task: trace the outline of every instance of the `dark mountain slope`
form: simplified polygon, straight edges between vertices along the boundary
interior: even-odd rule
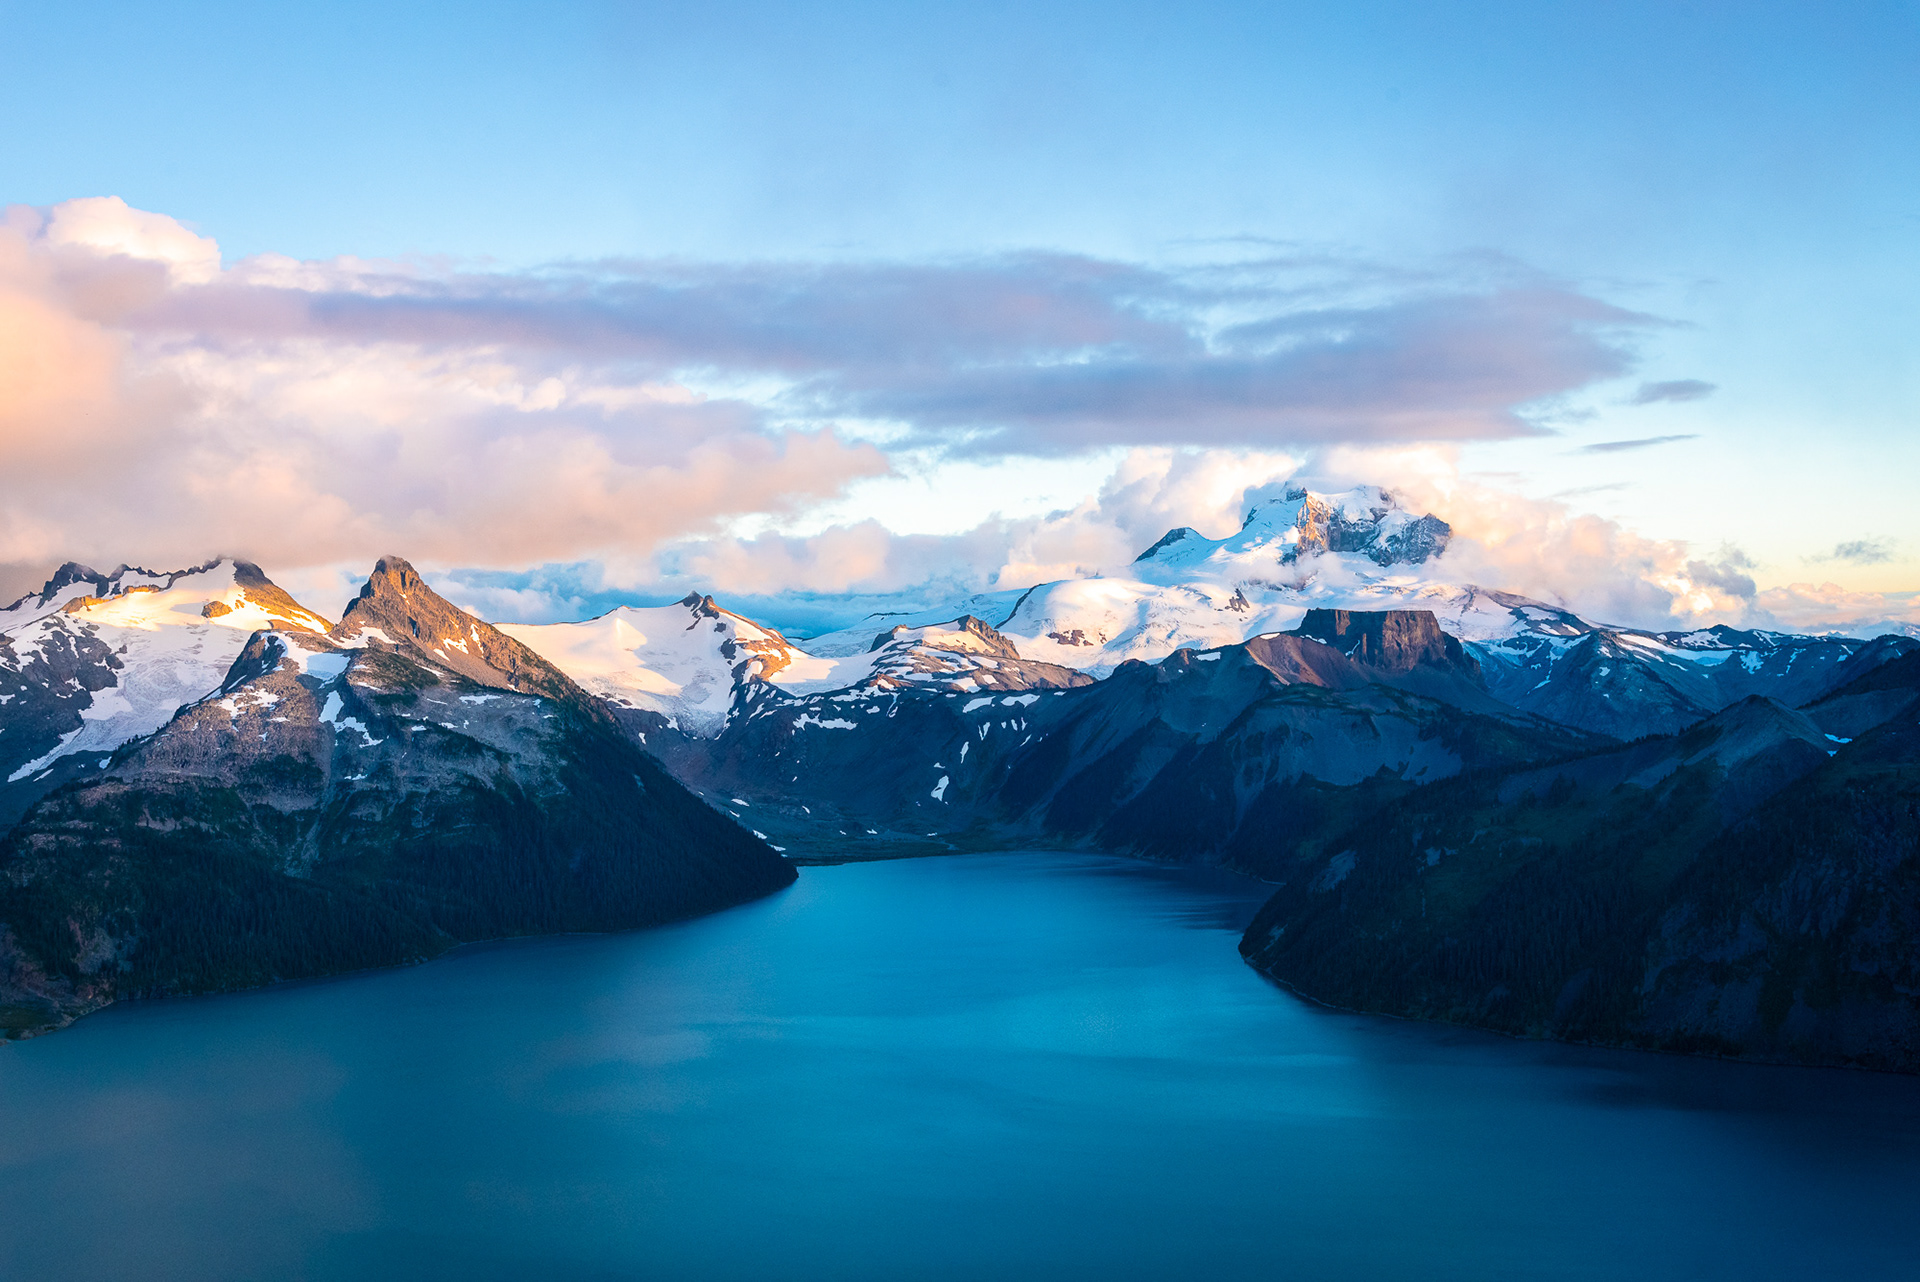
[[[1691,632],[1651,634],[1594,627],[1570,614],[1498,593],[1483,593],[1530,620],[1528,630],[1505,640],[1478,644],[1490,692],[1507,703],[1566,724],[1621,739],[1676,732],[1750,696],[1763,695],[1794,707],[1817,698],[1920,644],[1909,638],[1886,636],[1864,642],[1851,637],[1797,635],[1716,627]]]
[[[67,785],[38,803],[0,847],[0,1021],[16,1032],[56,1025],[120,997],[210,991],[417,959],[467,940],[556,931],[620,929],[708,912],[788,885],[794,873],[775,853],[693,797],[620,731],[605,708],[535,654],[431,593],[402,560],[385,559],[330,637],[274,630],[254,635],[221,690],[184,710],[154,736],[124,746],[95,778]]]
[[[808,854],[833,856],[876,836],[896,852],[899,840],[970,845],[1020,840],[1091,845],[1184,860],[1221,860],[1259,868],[1268,857],[1267,818],[1248,831],[1248,815],[1295,808],[1300,793],[1366,786],[1402,789],[1466,769],[1548,759],[1588,749],[1595,741],[1500,705],[1479,688],[1474,666],[1423,614],[1390,625],[1420,644],[1365,651],[1383,662],[1357,662],[1332,644],[1299,634],[1277,634],[1210,651],[1179,650],[1158,664],[1128,662],[1098,684],[1066,672],[1067,688],[957,693],[932,682],[906,682],[799,699],[765,691],[715,740],[669,745],[669,764],[694,786],[748,807],[737,816]]]
[[[1809,715],[1755,697],[1673,738],[1648,740],[1557,765],[1470,775],[1409,794],[1393,809],[1354,823],[1336,837],[1297,849],[1281,886],[1242,940],[1247,960],[1308,996],[1340,1006],[1481,1025],[1523,1035],[1807,1062],[1920,1070],[1920,729],[1904,712],[1851,743],[1838,743]]]
[[[1920,701],[1920,648],[1901,652],[1900,657],[1866,666],[1853,678],[1804,708],[1808,716],[1837,741],[1851,739],[1893,718]]]

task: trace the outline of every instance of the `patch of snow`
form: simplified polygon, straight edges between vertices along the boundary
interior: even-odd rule
[[[812,725],[820,728],[852,730],[858,727],[856,722],[842,718],[833,718],[823,719],[814,714],[808,713],[801,716],[793,721],[793,726],[796,730]]]
[[[362,737],[364,747],[376,746],[385,740],[374,739],[366,725],[355,718],[341,716],[344,704],[338,691],[331,691],[319,717],[320,722],[335,724],[339,729],[357,731]],[[455,728],[448,725],[449,730]]]
[[[335,680],[345,671],[351,660],[351,654],[336,652],[315,653],[297,646],[290,646],[286,657],[293,659],[299,666],[302,673],[324,682]]]
[[[46,767],[71,750],[75,742],[83,733],[84,727],[70,732],[63,736],[53,749],[43,756],[25,764],[8,776],[7,783],[16,782]]]

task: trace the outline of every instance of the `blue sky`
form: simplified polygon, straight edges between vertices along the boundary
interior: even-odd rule
[[[1491,280],[1553,289],[1639,318],[1606,338],[1618,360],[1576,363],[1547,394],[1514,409],[1537,433],[1499,441],[1455,433],[1446,448],[1466,472],[1542,500],[1555,495],[1652,538],[1737,548],[1762,585],[1833,578],[1848,589],[1920,587],[1920,9],[1913,5],[0,5],[0,201],[48,208],[70,198],[113,194],[216,239],[228,262],[262,252],[302,259],[415,257],[508,275],[558,261],[948,265],[994,255],[1081,255],[1103,264],[1188,274],[1208,266],[1287,260],[1293,288],[1339,275],[1344,306],[1434,294],[1465,297]],[[762,511],[729,514],[730,530],[804,532],[873,513],[897,530],[951,533],[994,506],[1011,515],[1069,503],[1102,474],[1093,431],[1044,461],[951,461],[962,409],[929,426],[923,400],[881,399],[891,427],[851,424],[850,438],[879,440],[897,473]],[[738,391],[766,370],[713,367],[676,376],[712,395]],[[1285,449],[1284,431],[1235,439],[1195,428],[1206,448]],[[821,413],[873,419],[873,400],[837,400]],[[1676,439],[1592,452],[1597,443]]]

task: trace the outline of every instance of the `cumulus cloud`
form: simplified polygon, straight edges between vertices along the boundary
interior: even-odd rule
[[[1717,390],[1717,384],[1695,379],[1678,380],[1642,383],[1628,402],[1633,405],[1644,405],[1665,402],[1684,402],[1703,399]]]
[[[1637,450],[1675,442],[1698,439],[1697,434],[1676,434],[1644,438],[1617,440],[1593,443],[1582,447],[1575,452],[1583,454],[1604,454]]]
[[[1235,531],[1250,504],[1300,482],[1330,492],[1365,483],[1385,484],[1412,510],[1434,512],[1450,522],[1455,536],[1434,572],[1443,580],[1508,589],[1571,609],[1594,621],[1661,630],[1725,623],[1743,627],[1920,633],[1920,595],[1849,592],[1829,584],[1758,589],[1754,558],[1732,545],[1708,553],[1678,540],[1652,539],[1555,498],[1531,499],[1494,478],[1463,473],[1456,446],[1335,446],[1299,455],[1247,451],[1144,448],[1126,451],[1096,490],[1071,507],[1020,519],[993,517],[954,535],[902,535],[873,522],[852,522],[805,536],[769,533],[752,538],[694,538],[669,545],[655,558],[621,567],[595,563],[549,566],[528,575],[461,570],[444,585],[457,600],[494,617],[534,621],[584,617],[624,601],[665,599],[692,590],[716,593],[726,604],[804,634],[836,628],[869,611],[931,608],[973,593],[1095,575],[1127,577],[1133,558],[1172,527],[1189,526],[1214,539]]]
[[[1578,511],[1560,499],[1536,499],[1461,472],[1455,450],[1441,447],[1395,451],[1336,451],[1329,457],[1341,479],[1373,475],[1394,488],[1408,506],[1436,513],[1452,525],[1456,534],[1444,557],[1444,574],[1453,581],[1499,587],[1569,608],[1594,621],[1658,629],[1722,622],[1744,624],[1758,623],[1751,558],[1731,547],[1703,557],[1684,541],[1647,538],[1610,519]]]
[[[935,535],[896,533],[873,521],[839,525],[803,537],[770,532],[755,537],[689,540],[664,549],[651,571],[660,582],[714,585],[727,591],[757,595],[789,590],[820,593],[886,593],[925,588],[933,593],[1027,587],[1043,582],[1121,572],[1149,545],[1174,525],[1192,525],[1217,538],[1237,529],[1249,494],[1296,470],[1298,458],[1264,452],[1142,448],[1126,452],[1097,491],[1072,507],[1040,515],[1010,519],[994,515],[961,533]]]
[[[133,209],[118,197],[75,198],[52,208],[42,230],[45,242],[51,247],[79,249],[99,259],[120,257],[163,266],[172,281],[199,285],[218,277],[223,261],[216,241],[196,234],[166,215]]]

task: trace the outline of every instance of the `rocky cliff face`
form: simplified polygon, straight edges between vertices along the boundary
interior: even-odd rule
[[[773,851],[690,795],[620,731],[607,709],[526,647],[438,598],[405,562],[389,557],[329,635],[275,629],[254,634],[220,690],[184,709],[153,736],[124,745],[101,769],[42,798],[0,845],[0,1022],[15,1033],[53,1026],[120,997],[215,990],[417,959],[467,940],[552,931],[622,929],[709,911],[780,888],[794,873]]]
[[[1330,644],[1356,662],[1390,673],[1405,673],[1421,666],[1454,670],[1477,679],[1480,665],[1468,656],[1459,642],[1441,631],[1431,611],[1405,610],[1359,612],[1335,609],[1310,609],[1296,630],[1298,634]]]
[[[1299,506],[1294,522],[1296,537],[1281,559],[1288,564],[1302,556],[1330,553],[1358,553],[1381,565],[1402,564],[1417,565],[1443,552],[1451,538],[1451,526],[1431,514],[1416,516],[1401,509],[1392,493],[1375,487],[1364,487],[1331,497],[1300,489],[1288,491],[1283,502]]]

